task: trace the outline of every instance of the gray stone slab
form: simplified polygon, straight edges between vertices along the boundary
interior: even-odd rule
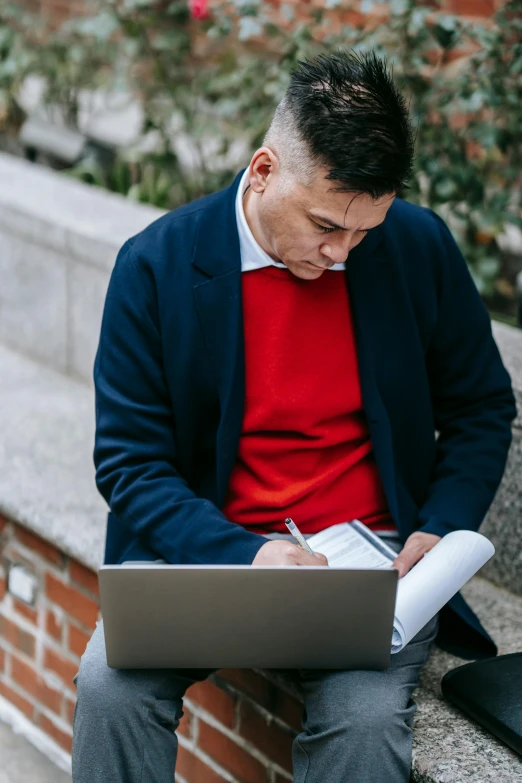
[[[475,722],[468,718],[441,695],[440,682],[446,672],[466,662],[434,647],[427,665],[423,669],[419,687],[414,694],[417,710],[414,722],[413,763],[413,780],[417,783],[517,783],[522,780],[522,761],[518,755]],[[522,651],[522,598],[515,596],[479,577],[474,577],[462,590],[464,596],[499,646],[499,655]]]
[[[109,272],[114,263],[115,253],[128,238],[141,230],[165,212],[153,206],[134,202],[118,194],[112,193],[102,188],[85,184],[65,175],[0,152],[0,231],[15,234],[25,239],[31,238],[43,246],[50,247],[63,253],[67,258],[74,256]]]
[[[492,331],[502,357],[503,362],[510,375],[512,384],[517,401],[518,415],[513,424],[514,427],[522,429],[522,329],[515,328],[503,323],[492,321]]]
[[[59,547],[91,568],[98,569],[103,561],[106,521],[106,505],[96,489],[92,456],[94,437],[94,398],[92,390],[69,378],[39,365],[0,345],[0,472],[0,512],[11,517]]]
[[[8,724],[0,721],[0,783],[70,783],[71,776],[59,768],[21,735],[14,732]]]
[[[517,594],[522,596],[522,430],[515,428],[513,432],[513,439],[503,479],[488,513],[479,530],[494,543],[496,550],[495,555],[481,570],[481,575]]]
[[[92,377],[94,360],[98,344],[104,302],[109,279],[109,273],[77,261],[70,267],[69,284],[69,352],[68,373],[89,385],[93,385]]]
[[[67,314],[66,309],[66,259],[57,252],[12,234],[0,232],[0,340],[60,371],[66,371]]]

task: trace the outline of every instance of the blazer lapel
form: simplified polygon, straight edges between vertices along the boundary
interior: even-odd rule
[[[208,355],[214,371],[221,409],[221,417],[216,439],[217,489],[217,506],[222,508],[230,475],[237,454],[243,418],[245,390],[245,372],[240,250],[235,213],[235,197],[243,171],[241,171],[230,187],[215,195],[208,209],[201,213],[202,217],[192,263],[199,272],[199,281],[192,288]]]
[[[392,517],[399,528],[398,508],[392,434],[389,418],[378,385],[379,334],[393,327],[387,317],[393,270],[393,263],[381,244],[384,232],[382,227],[371,234],[350,253],[346,266],[345,273],[352,311],[357,349],[363,405],[368,423],[375,457]]]

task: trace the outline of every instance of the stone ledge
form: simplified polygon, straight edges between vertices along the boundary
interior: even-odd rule
[[[518,415],[513,424],[513,428],[522,429],[522,330],[496,321],[492,321],[492,332],[498,347],[504,364],[511,378],[514,393],[517,401]]]
[[[413,778],[417,783],[519,783],[522,779],[522,763],[518,755],[475,722],[468,718],[441,695],[440,682],[446,672],[465,662],[434,647],[428,663],[423,671],[419,687],[414,697],[419,707],[414,721]],[[476,576],[461,590],[464,596],[499,646],[499,654],[506,654],[522,650],[522,599]]]
[[[0,512],[24,525],[92,569],[97,570],[103,561],[106,523],[106,505],[95,487],[92,455],[94,435],[94,408],[92,391],[81,384],[36,363],[0,345],[0,465]]]
[[[0,153],[0,224],[8,234],[19,236],[25,241],[34,242],[37,246],[50,248],[58,252],[67,259],[74,258],[108,273],[112,270],[117,252],[126,240],[163,215],[165,211],[150,205],[135,202],[97,186],[88,185],[65,175],[4,153]]]

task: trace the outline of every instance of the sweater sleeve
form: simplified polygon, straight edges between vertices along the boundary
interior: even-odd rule
[[[435,221],[435,230],[439,238],[440,290],[438,322],[426,357],[435,416],[435,425],[439,434],[436,450],[436,458],[424,504],[419,513],[420,531],[442,536],[451,531],[459,529],[477,530],[493,500],[503,474],[512,437],[511,422],[516,416],[516,404],[509,375],[503,364],[491,330],[490,317],[480,297],[463,256],[445,222],[433,210],[429,210]]]
[[[97,487],[121,525],[127,528],[129,537],[140,537],[145,544],[168,562],[182,564],[250,564],[266,539],[229,521],[210,500],[195,495],[177,468],[173,410],[164,375],[155,283],[151,269],[134,253],[131,238],[119,250],[106,297],[99,342],[94,367],[96,422],[94,454]]]

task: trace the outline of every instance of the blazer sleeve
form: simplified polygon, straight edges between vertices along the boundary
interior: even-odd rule
[[[439,318],[426,356],[436,428],[439,433],[434,464],[425,501],[419,513],[420,531],[442,536],[456,529],[477,530],[493,500],[503,475],[512,437],[511,424],[517,413],[510,377],[503,364],[492,334],[490,317],[481,299],[462,254],[445,222],[433,210],[428,210],[435,220],[439,249]]]
[[[119,521],[128,531],[129,539],[136,536],[168,562],[183,563],[250,564],[266,539],[228,520],[210,500],[195,495],[177,469],[174,424],[170,397],[164,376],[155,282],[151,269],[134,253],[131,238],[120,248],[110,280],[104,307],[100,337],[94,367],[96,425],[94,452],[97,488]]]

